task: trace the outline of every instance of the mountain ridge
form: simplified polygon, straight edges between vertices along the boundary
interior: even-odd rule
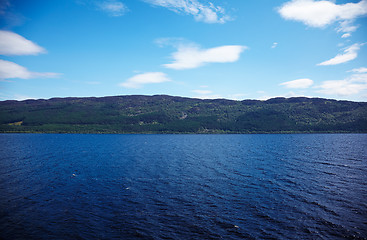
[[[202,99],[164,95],[121,95],[119,96],[93,97],[78,97],[56,98],[18,101],[14,100],[0,101],[0,132],[80,133],[284,133],[295,132],[299,133],[318,132],[367,132],[367,103],[331,99],[299,97],[285,98],[279,97],[266,100],[252,100]]]
[[[240,102],[248,101],[265,102],[269,102],[267,101],[273,102],[277,100],[286,100],[284,101],[300,99],[305,100],[324,100],[340,102],[367,103],[362,101],[341,100],[325,98],[315,97],[275,97],[267,99],[268,100],[248,99],[238,100],[222,98],[217,98],[213,99],[211,98],[205,99],[201,98],[189,97],[176,96],[164,94],[144,95],[134,94],[132,95],[121,95],[109,96],[97,97],[93,96],[89,97],[61,97],[43,98],[35,99],[13,100],[0,100],[0,103],[7,102],[22,102],[43,101],[66,100],[90,99],[100,99],[117,98],[140,97],[148,98],[161,97],[173,98],[186,99],[191,99],[205,101],[216,101],[220,100]]]

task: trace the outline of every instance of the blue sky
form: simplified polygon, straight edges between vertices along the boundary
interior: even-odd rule
[[[367,101],[367,0],[338,0],[334,1],[298,0],[221,0],[54,0],[0,0],[0,100],[45,99],[55,97],[80,97],[142,94],[146,95],[165,94],[184,97],[242,99],[265,99],[281,96],[285,97],[306,96],[358,101]]]

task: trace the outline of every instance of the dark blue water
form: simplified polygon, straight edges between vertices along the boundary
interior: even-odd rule
[[[367,134],[281,135],[105,135],[1,134],[0,139],[0,239],[7,239],[367,239]]]

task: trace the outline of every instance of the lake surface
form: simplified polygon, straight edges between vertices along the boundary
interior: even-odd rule
[[[0,134],[0,239],[367,239],[367,134],[225,135],[93,135],[71,134]]]

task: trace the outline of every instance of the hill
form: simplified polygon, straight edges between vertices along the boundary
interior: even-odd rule
[[[93,97],[85,98],[54,98],[46,100],[0,101],[0,132],[84,133],[278,133],[301,132],[367,132],[367,102],[340,101],[317,98],[274,98],[266,101],[252,100],[237,101],[224,99],[206,100],[161,95],[149,96],[133,95],[135,96],[118,96],[97,98]]]

